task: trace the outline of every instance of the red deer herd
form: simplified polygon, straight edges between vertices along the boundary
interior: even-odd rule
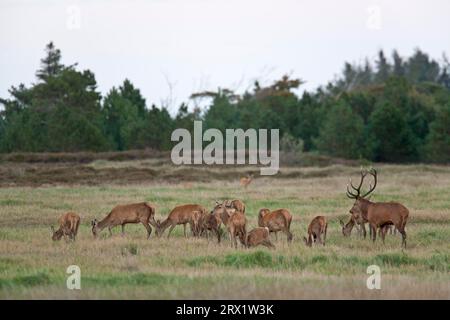
[[[278,231],[284,233],[289,244],[293,239],[293,235],[291,231],[292,214],[286,209],[279,209],[272,211],[266,208],[259,209],[257,227],[249,231],[245,204],[239,200],[229,200],[221,202],[216,201],[214,208],[210,211],[198,204],[186,204],[175,207],[163,221],[155,220],[156,209],[154,205],[146,202],[117,206],[101,221],[94,219],[91,223],[93,236],[97,237],[103,229],[107,228],[112,236],[111,229],[120,225],[124,235],[126,224],[141,224],[146,228],[148,240],[152,232],[152,225],[155,229],[157,237],[161,237],[168,228],[167,239],[177,225],[183,225],[184,235],[187,238],[186,227],[188,224],[193,237],[205,237],[209,240],[210,236],[216,237],[219,244],[221,242],[222,232],[222,224],[233,247],[237,248],[239,241],[243,247],[247,248],[261,245],[271,248],[276,248],[270,240],[270,234],[274,232],[276,240]],[[342,232],[346,238],[355,226],[361,235],[366,237],[365,223],[368,223],[370,236],[374,243],[378,233],[384,243],[387,232],[398,231],[402,237],[402,247],[406,247],[406,225],[409,214],[408,209],[400,203],[394,202],[373,202],[368,199],[377,186],[377,173],[376,169],[362,170],[359,184],[355,187],[351,180],[347,186],[347,197],[355,200],[350,212],[349,222],[345,223],[341,220]],[[75,240],[80,222],[80,217],[75,213],[69,212],[59,217],[59,229],[55,230],[52,225],[52,240],[59,240],[63,237],[70,240]],[[325,246],[328,223],[326,216],[316,216],[310,223],[307,230],[307,237],[302,238],[306,245],[310,247],[315,243]],[[362,194],[361,189],[366,176],[370,176],[374,179],[368,191]]]

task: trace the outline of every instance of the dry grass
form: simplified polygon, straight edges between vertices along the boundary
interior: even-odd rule
[[[358,168],[339,165],[320,168],[282,168],[279,176],[258,178],[245,190],[239,187],[238,175],[256,168],[177,168],[149,159],[117,162],[100,160],[85,165],[95,170],[115,169],[118,173],[112,183],[101,181],[93,186],[85,185],[82,179],[72,186],[64,183],[38,187],[18,186],[0,188],[0,298],[109,298],[164,299],[185,298],[196,299],[213,298],[234,299],[361,298],[368,299],[427,298],[450,299],[450,168],[435,166],[380,166],[379,171],[380,181],[373,199],[402,201],[411,211],[408,227],[408,247],[405,252],[400,249],[400,236],[388,236],[386,244],[359,239],[355,236],[343,239],[338,222],[339,218],[347,219],[352,202],[345,197],[344,190],[350,173],[357,177]],[[182,237],[182,227],[175,228],[172,239],[151,237],[147,242],[145,229],[139,225],[126,226],[127,236],[121,237],[119,227],[111,238],[104,231],[100,240],[93,240],[89,225],[90,219],[103,217],[115,204],[148,201],[157,204],[157,218],[165,217],[175,205],[195,202],[210,208],[216,199],[241,198],[246,204],[250,228],[256,225],[256,215],[259,208],[288,208],[294,216],[292,227],[294,242],[288,246],[285,236],[280,234],[275,252],[262,248],[247,250],[231,248],[227,239],[219,245],[212,241]],[[78,212],[83,220],[76,243],[51,242],[50,225],[55,224],[59,215],[69,210]],[[311,219],[318,214],[327,216],[329,220],[327,243],[325,247],[306,248],[301,240]],[[80,265],[82,275],[82,291],[66,290],[66,267],[72,264]],[[147,182],[126,180],[120,186],[120,176],[131,169],[158,171],[158,178]],[[372,264],[380,265],[382,273],[382,290],[368,290],[366,286],[366,268]],[[168,182],[163,181],[161,172],[171,176]],[[203,178],[198,181],[192,178],[196,173]],[[19,173],[21,167],[15,163],[14,167]]]

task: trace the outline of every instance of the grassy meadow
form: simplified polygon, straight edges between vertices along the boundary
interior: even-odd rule
[[[207,299],[340,299],[345,298],[366,299],[429,298],[450,299],[450,166],[409,165],[379,165],[379,183],[372,201],[400,201],[411,211],[407,229],[407,250],[401,250],[401,235],[388,235],[384,246],[379,239],[376,243],[358,238],[354,229],[351,238],[342,237],[339,219],[348,220],[348,211],[354,202],[345,196],[345,188],[349,177],[358,178],[359,167],[342,164],[319,167],[282,167],[279,175],[272,177],[257,176],[247,189],[240,188],[238,180],[247,171],[257,172],[255,167],[174,167],[161,160],[133,160],[119,161],[98,160],[85,164],[57,165],[4,162],[0,164],[7,180],[0,182],[0,299]],[[112,238],[105,229],[98,240],[94,240],[90,230],[90,220],[103,218],[116,204],[149,201],[157,206],[156,218],[163,220],[174,206],[186,203],[198,203],[212,209],[215,199],[242,199],[247,206],[248,230],[257,226],[257,212],[261,207],[289,209],[294,217],[291,228],[294,235],[293,243],[287,244],[285,235],[279,233],[275,251],[260,247],[252,249],[231,248],[228,237],[221,243],[191,237],[184,239],[181,225],[175,228],[171,238],[155,238],[155,230],[148,241],[143,225],[126,225],[126,236],[121,236],[119,227],[115,229]],[[58,217],[66,211],[75,211],[82,217],[77,242],[51,241],[50,225],[56,225]],[[303,242],[309,221],[317,215],[325,215],[329,221],[326,247],[307,248]],[[81,290],[67,290],[66,285],[66,267],[77,264],[81,269]],[[373,263],[381,267],[381,290],[370,290],[366,288],[367,267]],[[38,177],[51,176],[52,169],[56,178],[64,174],[64,180],[47,179],[40,185]],[[86,173],[91,178],[83,180],[79,177]]]

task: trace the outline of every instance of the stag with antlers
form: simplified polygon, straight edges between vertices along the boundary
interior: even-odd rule
[[[359,186],[354,186],[351,180],[347,188],[347,197],[356,201],[350,211],[353,220],[359,224],[362,224],[368,222],[372,232],[372,239],[375,243],[378,228],[380,228],[380,234],[384,244],[385,237],[387,230],[386,226],[394,225],[401,234],[402,236],[402,246],[406,248],[406,235],[405,226],[407,222],[409,214],[409,211],[406,207],[399,203],[393,202],[373,202],[367,199],[367,198],[375,189],[377,185],[377,171],[373,168],[368,171],[361,170],[361,176]],[[374,181],[373,186],[371,183],[368,191],[361,195],[361,190],[364,180],[367,175],[371,175]]]

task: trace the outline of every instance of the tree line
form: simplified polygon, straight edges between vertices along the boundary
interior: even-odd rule
[[[224,87],[217,90],[193,93],[190,98],[197,103],[201,101],[207,107],[190,110],[185,102],[181,104],[176,115],[171,116],[166,107],[148,106],[139,90],[127,78],[117,87],[113,87],[103,98],[98,90],[94,73],[89,70],[77,70],[77,64],[65,65],[61,64],[61,52],[50,42],[36,76],[37,82],[28,87],[22,84],[9,88],[10,98],[0,99],[3,109],[0,114],[0,152],[65,152],[143,149],[168,150],[173,146],[170,137],[174,128],[184,128],[193,131],[193,120],[202,120],[204,128],[218,128],[224,133],[226,128],[255,128],[280,129],[282,149],[319,153],[342,158],[389,162],[415,162],[419,161],[444,163],[450,161],[450,64],[444,56],[440,64],[418,48],[410,57],[403,58],[395,50],[389,59],[381,49],[375,62],[367,60],[362,64],[345,63],[342,73],[333,80],[313,91],[306,91],[299,96],[294,92],[305,82],[285,76],[264,87],[257,80],[251,89],[240,95]]]

